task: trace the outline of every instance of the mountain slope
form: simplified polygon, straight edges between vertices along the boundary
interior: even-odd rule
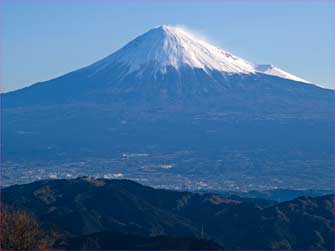
[[[106,248],[111,248],[106,241],[107,232],[116,232],[115,236],[133,235],[142,237],[133,237],[138,243],[145,242],[147,237],[165,236],[166,243],[178,243],[187,245],[187,239],[191,238],[198,248],[202,245],[209,247],[216,247],[212,242],[196,242],[195,238],[204,238],[218,243],[228,249],[282,249],[304,250],[315,249],[319,250],[324,249],[333,250],[333,196],[329,195],[315,198],[305,197],[263,208],[257,205],[257,200],[248,202],[229,199],[213,194],[201,194],[154,189],[140,185],[132,181],[120,180],[93,179],[87,177],[73,180],[47,180],[19,186],[14,186],[2,189],[2,203],[32,212],[43,224],[45,228],[52,229],[62,233],[69,240],[69,244],[78,248],[85,240],[92,239]],[[118,243],[121,250],[127,244]]]
[[[289,79],[300,82],[310,83],[310,82],[286,72],[281,69],[280,69],[273,65],[257,65],[256,68],[257,71],[270,75],[277,76],[283,78]]]
[[[59,249],[76,250],[148,250],[222,250],[223,248],[214,242],[212,241],[193,238],[179,238],[171,236],[163,236],[145,237],[137,235],[125,234],[117,232],[108,232],[106,231],[67,239],[65,244],[57,246],[55,247]]]

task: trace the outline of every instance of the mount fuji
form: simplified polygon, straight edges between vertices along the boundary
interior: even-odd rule
[[[96,66],[98,71],[104,67],[108,67],[114,64],[127,66],[128,70],[126,73],[133,72],[137,72],[140,74],[143,69],[150,69],[154,74],[158,72],[165,73],[169,67],[178,70],[186,67],[194,69],[201,69],[210,75],[210,71],[216,71],[225,74],[254,74],[258,72],[302,82],[306,81],[271,65],[256,65],[246,61],[200,39],[181,28],[168,26],[161,26],[151,30],[128,44],[123,48],[112,55],[99,62]]]
[[[71,177],[75,175],[116,175],[135,179],[150,185],[178,188],[186,186],[219,189],[258,189],[278,187],[328,189],[332,184],[333,91],[318,86],[272,65],[260,65],[249,62],[206,42],[183,28],[170,26],[162,26],[151,29],[112,54],[88,66],[56,78],[15,91],[2,94],[3,118],[3,150],[4,170],[7,183],[26,182],[21,178],[34,179],[52,175],[59,177]],[[67,167],[70,162],[73,168]]]

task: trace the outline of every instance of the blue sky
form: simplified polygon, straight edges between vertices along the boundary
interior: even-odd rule
[[[18,89],[36,82],[50,79],[87,65],[113,52],[137,36],[156,26],[163,24],[174,24],[183,25],[200,33],[213,43],[238,56],[255,63],[270,63],[298,76],[326,87],[333,88],[334,78],[334,1],[234,1],[141,1],[45,1],[1,0],[1,73],[2,91],[8,91]]]

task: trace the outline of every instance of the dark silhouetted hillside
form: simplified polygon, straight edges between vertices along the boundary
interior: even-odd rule
[[[236,249],[277,249],[310,250],[333,249],[333,227],[334,223],[333,204],[333,195],[328,195],[314,198],[310,197],[302,197],[289,201],[275,204],[271,202],[267,207],[263,202],[259,206],[256,200],[245,201],[236,199],[229,199],[216,194],[202,194],[155,189],[127,180],[116,180],[96,179],[86,177],[70,180],[48,180],[10,187],[2,189],[2,199],[3,203],[28,211],[35,215],[45,229],[63,234],[63,241],[58,242],[59,247],[71,249],[85,248],[86,244],[95,249],[213,249],[217,248]],[[128,239],[134,240],[132,242],[122,241]]]

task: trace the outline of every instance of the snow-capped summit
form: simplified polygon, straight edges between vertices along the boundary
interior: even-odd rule
[[[254,73],[255,71],[252,64],[229,53],[198,38],[193,34],[180,27],[168,26],[164,25],[150,30],[149,31],[133,40],[110,56],[104,59],[104,63],[119,63],[127,65],[130,71],[135,71],[148,64],[152,65],[154,71],[158,71],[165,72],[167,67],[173,67],[177,69],[184,66],[189,66],[193,68],[200,68],[205,70],[215,70],[228,73]]]
[[[206,72],[213,70],[221,72],[225,74],[250,74],[261,73],[302,82],[309,82],[271,65],[257,65],[240,58],[224,50],[205,41],[186,29],[176,26],[170,26],[164,25],[152,29],[140,36],[136,38],[111,55],[105,58],[97,63],[97,69],[101,69],[116,64],[125,65],[128,69],[128,73],[137,71],[141,72],[141,69],[148,69],[147,65],[155,73],[160,72],[165,73],[168,67],[172,67],[178,70],[179,69],[186,66],[193,68],[203,69]]]

